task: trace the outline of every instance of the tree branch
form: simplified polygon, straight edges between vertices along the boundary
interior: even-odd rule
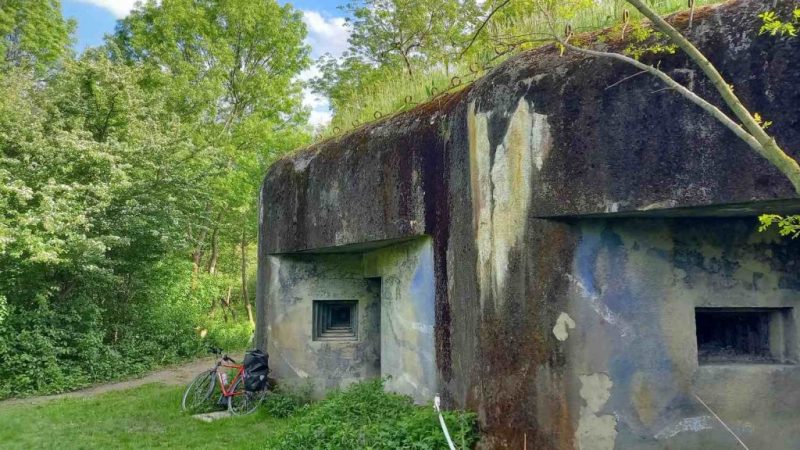
[[[469,50],[476,40],[478,36],[488,23],[496,12],[507,5],[511,0],[506,0],[491,11],[487,17],[481,24],[473,35],[470,41],[466,47],[459,53],[458,58],[459,59]]]

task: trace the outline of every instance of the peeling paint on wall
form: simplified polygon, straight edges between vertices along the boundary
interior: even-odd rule
[[[617,422],[615,416],[599,414],[610,397],[613,383],[605,373],[596,373],[579,377],[581,382],[580,395],[585,404],[581,406],[579,423],[576,433],[576,441],[580,450],[613,450],[617,434],[616,426]]]
[[[568,338],[569,334],[568,330],[576,328],[576,324],[570,316],[566,313],[562,312],[557,319],[556,323],[553,329],[553,333],[556,338],[560,341],[564,341]]]
[[[678,423],[665,427],[655,434],[655,439],[664,440],[671,438],[680,433],[689,432],[697,432],[710,429],[717,424],[714,418],[710,416],[696,416],[682,419]]]

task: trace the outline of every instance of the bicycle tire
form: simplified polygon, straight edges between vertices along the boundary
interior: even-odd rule
[[[244,379],[240,378],[234,385],[232,390],[234,394],[241,391],[241,395],[233,395],[228,397],[228,410],[234,415],[247,415],[255,412],[258,408],[266,393],[266,389],[258,392],[248,391],[244,388]]]
[[[216,382],[216,370],[208,370],[197,375],[187,387],[182,397],[181,406],[182,411],[191,412],[199,412],[205,404],[206,405],[213,394]]]

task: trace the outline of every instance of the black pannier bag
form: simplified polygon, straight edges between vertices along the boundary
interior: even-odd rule
[[[246,391],[260,391],[266,389],[268,381],[267,378],[269,372],[268,361],[268,355],[260,350],[251,350],[246,353],[244,358],[245,384]]]

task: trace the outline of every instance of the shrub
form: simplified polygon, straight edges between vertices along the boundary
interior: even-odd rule
[[[273,388],[272,392],[265,398],[263,405],[264,409],[271,415],[275,417],[282,418],[288,417],[294,414],[311,403],[311,396],[312,386],[309,384],[299,387],[291,388],[279,384]]]
[[[210,343],[233,351],[245,348],[251,336],[251,326],[247,320],[223,322],[222,318],[207,315],[209,299],[200,295],[190,295],[191,264],[182,259],[172,258],[141,268],[128,278],[108,276],[89,279],[72,290],[70,295],[62,298],[47,291],[41,294],[31,294],[31,300],[17,298],[14,304],[0,297],[0,398],[55,393],[83,387],[91,384],[140,374],[162,365],[205,354],[205,350]],[[201,338],[196,329],[199,324],[211,330],[206,339]]]
[[[439,423],[437,413],[429,406],[421,407],[414,404],[410,397],[385,392],[382,379],[355,384],[344,390],[334,392],[325,400],[307,407],[302,415],[298,415],[297,424],[286,431],[275,435],[267,442],[266,448],[291,450],[310,449],[446,449],[447,444]],[[455,444],[464,449],[472,448],[477,439],[475,414],[470,413],[450,411],[443,414]]]
[[[206,341],[208,345],[231,351],[244,349],[250,347],[251,340],[253,333],[253,327],[245,318],[240,322],[225,322],[217,317],[210,317],[205,327],[208,331]]]

